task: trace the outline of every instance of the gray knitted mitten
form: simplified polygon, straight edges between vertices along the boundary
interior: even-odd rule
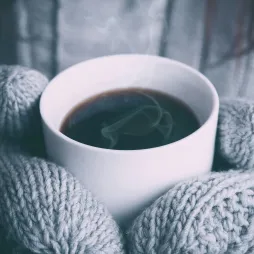
[[[40,127],[38,102],[40,95],[47,83],[46,78],[36,71],[16,66],[0,66],[0,190],[0,236],[7,236],[1,240],[0,253],[16,254],[33,253],[68,254],[72,253],[103,254],[119,254],[124,253],[122,236],[118,227],[105,207],[96,200],[89,191],[85,190],[77,180],[64,169],[44,159],[31,156],[36,148],[42,147],[42,137]]]
[[[140,215],[134,222],[128,233],[129,246],[132,254],[179,254],[183,253],[194,254],[241,254],[254,253],[254,151],[254,130],[253,126],[254,120],[254,102],[238,99],[223,99],[221,103],[220,113],[218,127],[217,142],[218,146],[217,154],[225,160],[233,168],[227,172],[213,173],[204,177],[199,177],[190,181],[183,182],[170,189],[165,195],[160,198]]]

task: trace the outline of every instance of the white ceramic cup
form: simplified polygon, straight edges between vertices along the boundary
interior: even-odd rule
[[[79,179],[87,189],[91,190],[108,208],[116,220],[120,223],[126,223],[133,218],[143,209],[158,197],[165,192],[174,184],[184,179],[207,173],[211,170],[213,160],[219,105],[218,95],[214,87],[207,78],[197,71],[182,63],[165,58],[148,55],[114,55],[93,59],[77,64],[62,72],[51,81],[43,93],[40,102],[40,110],[42,118],[46,149],[50,159],[63,166]],[[61,125],[68,112],[75,106],[90,97],[103,92],[121,88],[130,88],[128,87],[150,88],[170,94],[180,99],[189,105],[200,121],[201,127],[189,136],[174,143],[152,149],[120,151],[98,148],[76,142],[63,134],[59,131]]]

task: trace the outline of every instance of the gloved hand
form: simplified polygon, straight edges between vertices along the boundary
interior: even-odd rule
[[[254,131],[254,102],[241,99],[223,99],[221,103],[217,135],[216,156],[216,161],[220,167],[221,172],[214,172],[210,174],[177,184],[145,210],[134,222],[128,233],[128,239],[131,253],[136,254],[180,254],[184,253],[193,254],[241,254],[254,253]],[[218,167],[214,169],[218,171]]]
[[[18,66],[0,66],[0,195],[0,249],[0,253],[32,253],[65,254],[76,253],[99,254],[124,254],[124,247],[122,235],[117,225],[105,207],[70,174],[61,167],[44,159],[44,153],[39,111],[39,98],[47,83],[47,79],[41,74],[36,71]]]

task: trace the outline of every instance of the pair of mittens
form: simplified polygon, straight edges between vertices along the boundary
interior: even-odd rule
[[[78,181],[62,168],[42,158],[30,156],[35,152],[34,147],[41,147],[40,141],[37,145],[33,141],[40,137],[40,121],[34,120],[39,118],[38,105],[39,97],[47,82],[45,78],[37,72],[17,66],[1,66],[0,71],[0,103],[9,107],[0,107],[0,131],[1,135],[0,156],[0,228],[4,229],[8,238],[17,246],[14,253],[106,253],[124,253],[123,239],[119,229],[105,207],[98,202],[92,195],[80,185]],[[254,253],[254,174],[252,170],[253,164],[253,126],[254,102],[236,99],[221,101],[216,153],[234,169],[226,172],[214,173],[177,184],[149,207],[134,221],[127,234],[129,253],[134,254],[167,254],[188,253],[203,254],[236,253],[241,254]],[[22,97],[20,91],[27,95]]]
[[[18,66],[0,66],[0,197],[0,228],[5,235],[10,253],[34,253],[63,254],[67,253],[112,254],[119,254],[124,253],[124,243],[122,235],[118,226],[109,213],[105,206],[96,200],[90,192],[85,189],[77,180],[62,167],[43,159],[43,147],[39,109],[39,102],[40,96],[47,83],[47,79],[41,74],[36,71]],[[6,252],[7,245],[1,244],[0,254]],[[41,157],[34,157],[35,153]]]
[[[145,210],[134,222],[128,232],[128,240],[130,248],[130,253],[135,254],[212,254],[241,254],[254,253],[254,132],[254,101],[250,101],[242,99],[223,99],[221,103],[217,135],[216,154],[225,165],[229,165],[231,169],[223,170],[227,172],[212,173],[206,176],[200,177],[177,184]]]

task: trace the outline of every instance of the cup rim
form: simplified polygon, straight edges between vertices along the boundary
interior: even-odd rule
[[[138,153],[146,152],[160,149],[168,147],[172,147],[186,142],[190,139],[199,134],[213,119],[219,110],[219,97],[217,92],[215,88],[209,79],[199,71],[188,65],[179,61],[164,57],[155,55],[139,54],[116,54],[114,55],[108,55],[94,58],[80,62],[69,67],[54,77],[49,83],[43,92],[40,99],[39,107],[40,113],[42,120],[48,129],[60,138],[69,143],[76,146],[99,152],[113,153],[117,154]],[[74,140],[65,135],[59,130],[55,128],[50,124],[44,111],[43,110],[43,102],[47,95],[47,91],[49,87],[58,77],[63,75],[75,68],[81,66],[90,62],[101,60],[109,58],[115,58],[118,57],[136,57],[147,57],[154,60],[167,62],[173,64],[182,68],[190,72],[195,75],[199,78],[207,85],[211,92],[212,96],[213,105],[212,110],[209,116],[205,122],[196,130],[189,135],[175,142],[160,146],[151,148],[132,150],[119,150],[103,148],[88,145]]]

